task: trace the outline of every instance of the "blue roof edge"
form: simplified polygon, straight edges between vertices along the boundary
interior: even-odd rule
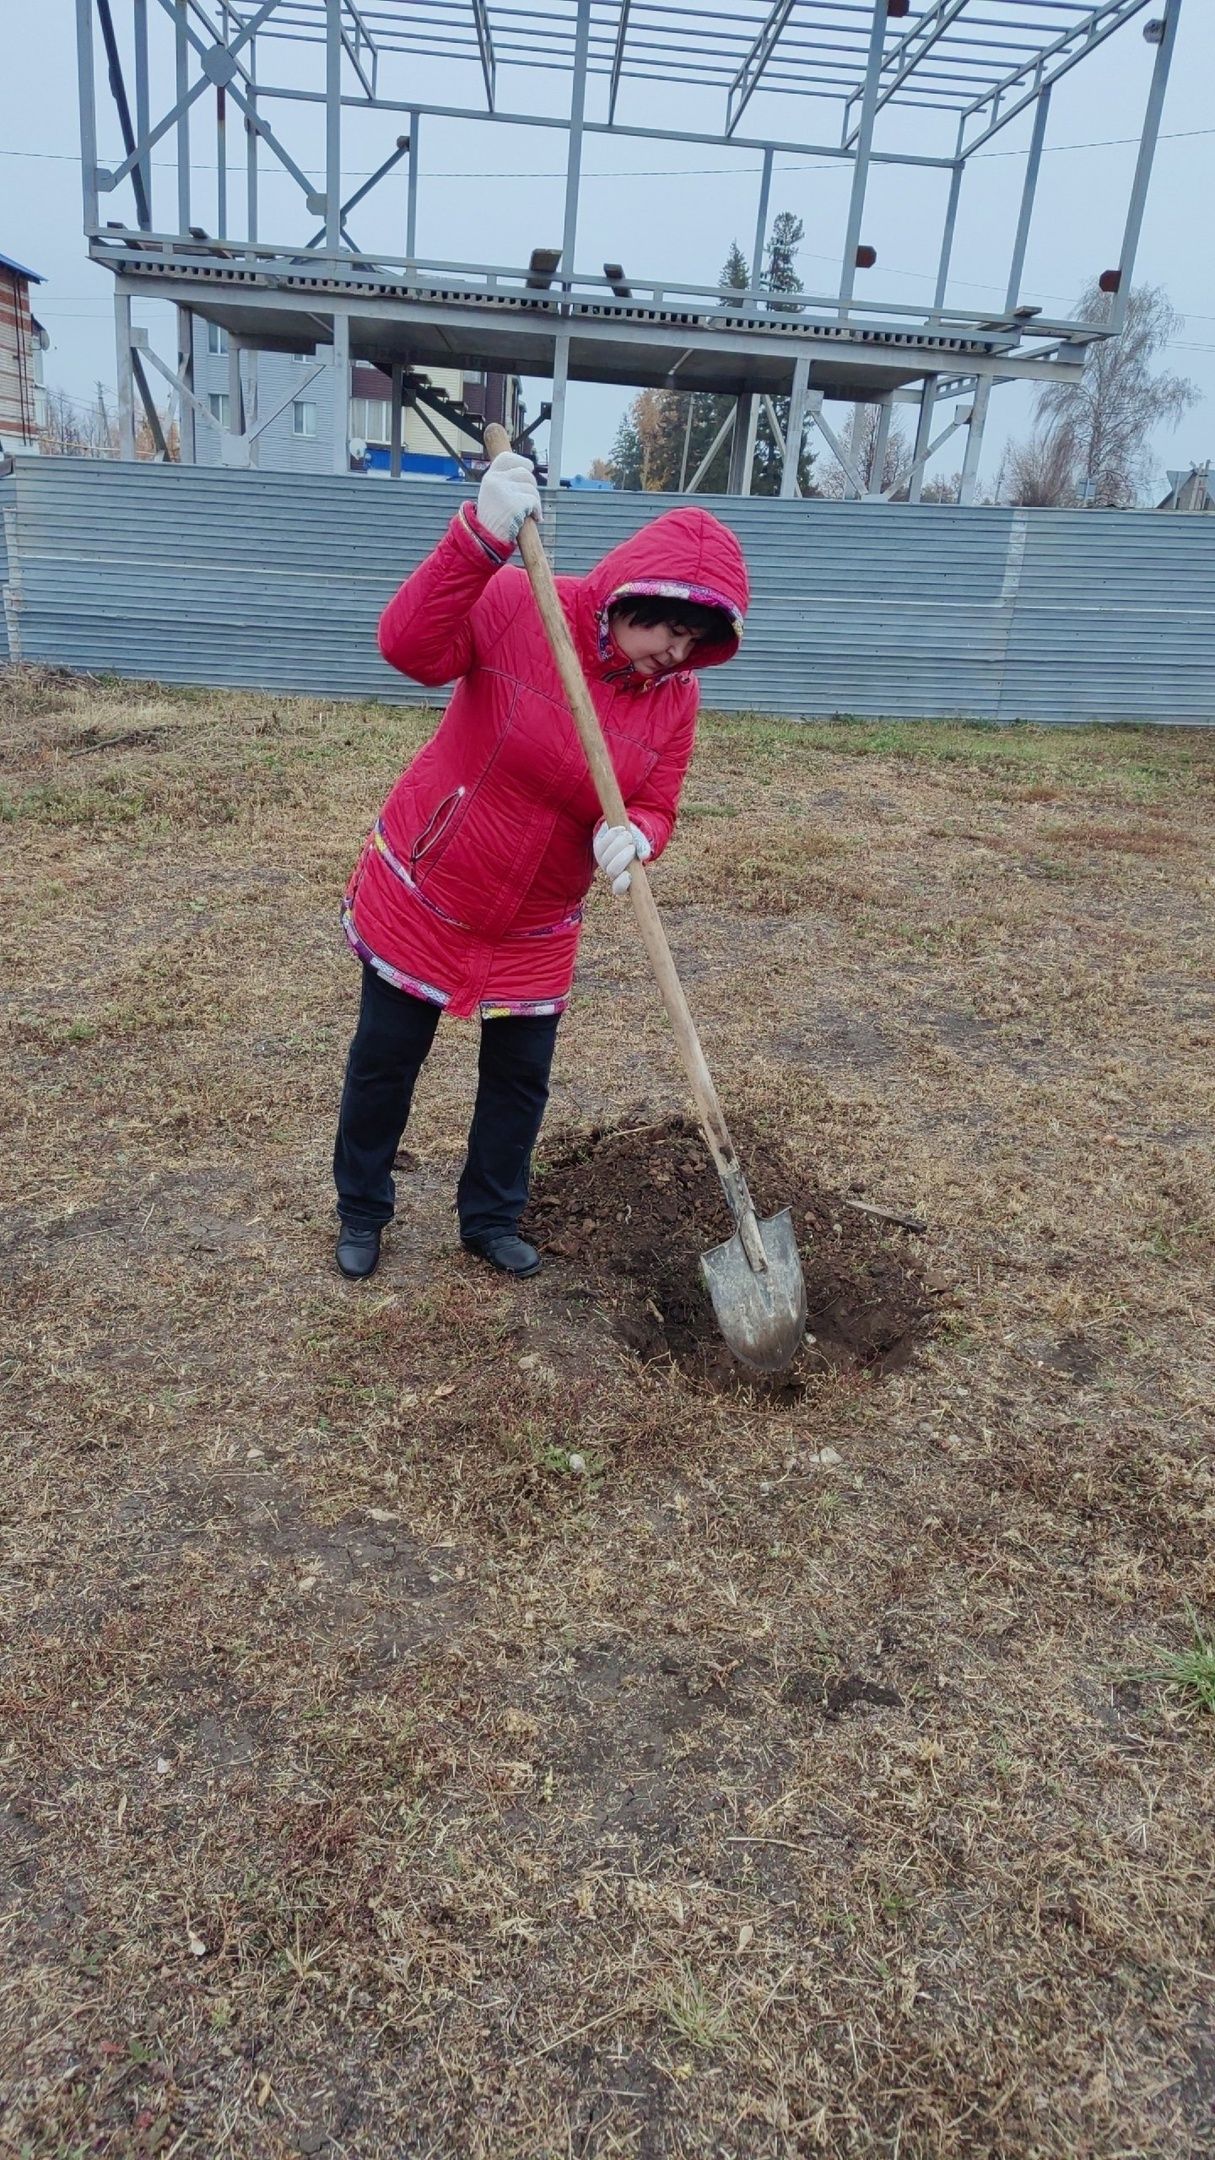
[[[0,251],[0,266],[11,270],[31,282],[41,283],[46,281],[43,276]]]

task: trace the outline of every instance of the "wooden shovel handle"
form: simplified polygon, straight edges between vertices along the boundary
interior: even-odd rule
[[[629,867],[631,899],[638,927],[655,974],[706,1137],[719,1174],[741,1193],[743,1210],[749,1221],[739,1226],[749,1246],[748,1230],[754,1230],[754,1212],[712,1078],[644,868],[637,859]],[[628,826],[627,810],[535,520],[526,518],[517,542],[607,824]],[[484,431],[485,448],[492,458],[511,447],[505,430],[492,423]],[[760,1264],[765,1266],[758,1232],[754,1233]]]

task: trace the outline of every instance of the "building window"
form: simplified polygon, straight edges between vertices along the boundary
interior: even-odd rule
[[[208,402],[211,415],[223,428],[227,428],[229,423],[229,395],[225,393],[212,392],[209,396]]]
[[[220,325],[213,323],[208,323],[208,353],[213,356],[225,356],[229,350],[228,334]]]
[[[289,356],[292,361],[299,364],[304,364],[312,359],[312,354],[302,353],[294,353]]]
[[[292,405],[292,419],[293,433],[296,437],[307,438],[315,438],[317,430],[317,406],[313,401],[295,400]]]
[[[390,443],[391,407],[389,401],[371,398],[355,397],[350,402],[350,433],[352,438],[379,445]]]

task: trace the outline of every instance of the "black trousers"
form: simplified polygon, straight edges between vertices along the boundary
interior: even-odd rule
[[[334,1154],[338,1216],[362,1227],[387,1225],[394,1213],[393,1161],[407,1124],[416,1080],[432,1044],[441,1008],[390,986],[371,967],[364,965],[360,1013],[346,1068]],[[559,1016],[498,1018],[482,1022],[477,1093],[465,1162],[456,1191],[461,1238],[473,1242],[514,1233],[528,1197],[532,1151],[544,1116]]]

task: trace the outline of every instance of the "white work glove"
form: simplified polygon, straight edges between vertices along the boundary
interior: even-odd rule
[[[490,534],[503,543],[514,543],[526,518],[530,515],[539,521],[542,517],[540,497],[532,464],[526,457],[507,450],[495,457],[480,482],[477,503],[477,518]]]
[[[646,835],[633,823],[626,827],[601,824],[593,835],[593,850],[597,864],[609,882],[614,896],[621,897],[630,889],[629,865],[635,860],[645,862],[652,854],[652,846]]]

